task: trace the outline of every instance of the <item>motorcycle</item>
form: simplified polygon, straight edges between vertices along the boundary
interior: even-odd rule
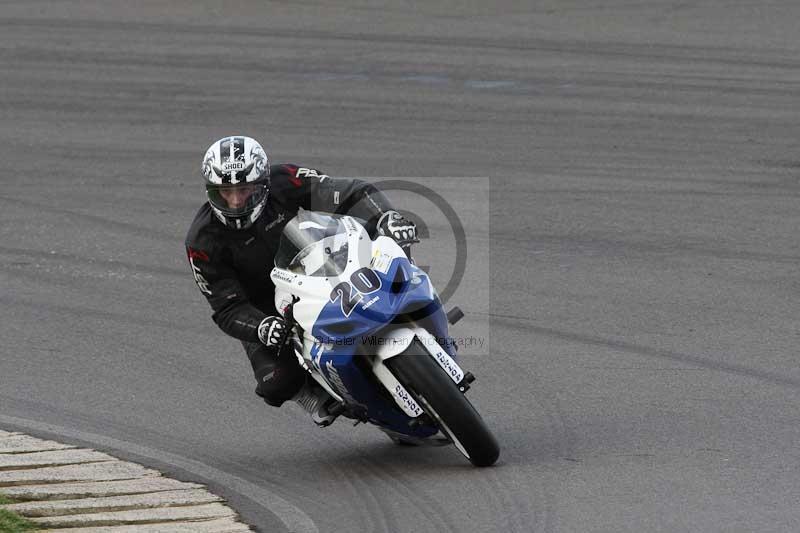
[[[475,378],[463,370],[458,363],[455,343],[448,333],[448,323],[454,323],[464,315],[457,307],[446,314],[427,274],[416,266],[394,240],[380,235],[373,240],[359,219],[352,217],[302,210],[284,227],[270,279],[275,283],[275,304],[291,328],[290,341],[301,365],[337,402],[334,413],[376,426],[398,444],[419,445],[454,445],[474,466],[491,466],[499,458],[499,444],[465,394]]]

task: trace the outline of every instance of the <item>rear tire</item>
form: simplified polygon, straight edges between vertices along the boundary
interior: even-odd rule
[[[481,467],[494,465],[499,456],[499,445],[481,417],[472,405],[420,342],[415,338],[410,347],[401,354],[385,361],[388,367],[424,410],[439,426],[443,433],[448,436],[463,455],[468,458],[473,465]]]

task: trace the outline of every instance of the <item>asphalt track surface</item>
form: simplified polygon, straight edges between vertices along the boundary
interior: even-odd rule
[[[797,531],[800,520],[800,369],[797,364],[800,231],[800,6],[790,1],[572,2],[349,2],[110,3],[97,1],[5,2],[0,7],[0,329],[0,426],[87,444],[211,486],[262,531],[485,532]],[[474,470],[452,449],[399,449],[370,427],[341,424],[318,431],[292,406],[270,410],[254,397],[251,372],[239,345],[216,330],[188,269],[181,240],[203,196],[198,170],[203,151],[214,139],[237,131],[260,138],[275,159],[321,168],[332,175],[429,179],[461,214],[471,243],[466,277],[451,301],[468,314],[453,332],[463,338],[479,332],[490,344],[462,350],[464,365],[479,377],[469,394],[502,442],[502,458],[495,468]],[[430,234],[417,253],[443,281],[449,275],[447,225],[426,219]],[[415,210],[432,214],[419,198]]]

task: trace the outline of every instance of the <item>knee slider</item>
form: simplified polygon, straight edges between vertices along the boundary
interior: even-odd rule
[[[274,365],[266,365],[254,371],[257,382],[255,393],[271,406],[280,407],[287,398],[282,398],[280,383],[280,369]]]

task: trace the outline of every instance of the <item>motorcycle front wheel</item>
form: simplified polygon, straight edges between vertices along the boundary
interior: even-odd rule
[[[481,467],[494,465],[500,455],[498,442],[474,407],[419,341],[416,337],[408,348],[402,353],[386,361],[386,365],[455,446],[473,465]]]

